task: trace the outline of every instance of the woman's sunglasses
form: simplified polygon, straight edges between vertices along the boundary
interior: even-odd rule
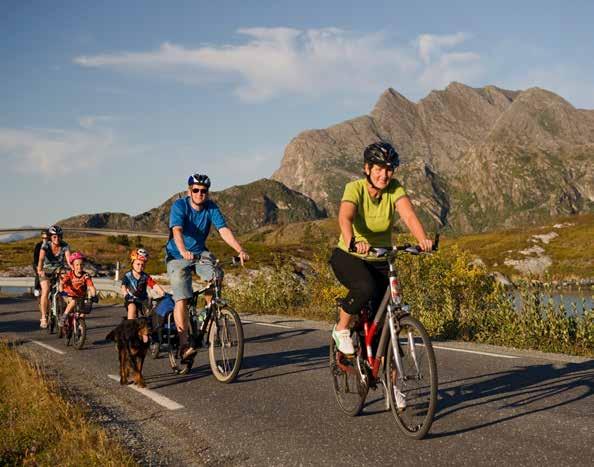
[[[208,193],[208,189],[196,188],[194,188],[191,190],[193,194],[194,193],[206,194]]]

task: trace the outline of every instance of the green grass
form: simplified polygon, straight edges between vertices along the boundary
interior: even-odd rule
[[[548,233],[554,231],[560,235],[548,244],[537,243],[554,262],[547,272],[549,278],[555,280],[593,278],[594,274],[594,213],[575,216],[560,217],[547,221],[545,225],[452,237],[446,234],[442,235],[442,248],[456,247],[482,259],[490,271],[496,270],[510,277],[520,277],[515,269],[504,264],[506,258],[514,259],[525,258],[517,252],[533,245],[529,240],[532,235]],[[335,217],[316,221],[295,223],[277,227],[265,227],[240,237],[242,244],[251,256],[250,267],[255,268],[273,265],[275,256],[283,258],[296,257],[311,259],[316,251],[329,251],[336,243],[340,232]],[[109,237],[95,235],[66,238],[72,249],[81,251],[97,263],[114,264],[117,260],[127,269],[129,251],[137,244],[147,248],[151,256],[146,272],[153,274],[166,272],[163,260],[164,239],[142,238],[138,241],[130,236],[130,246],[115,244],[109,241]],[[0,245],[0,270],[13,266],[25,266],[31,263],[33,247],[37,240],[25,240]],[[220,260],[229,258],[235,253],[214,234],[206,244]],[[554,230],[553,224],[570,223],[575,225]]]
[[[594,278],[594,214],[583,214],[585,215],[561,217],[548,221],[544,226],[526,227],[528,228],[492,232],[444,239],[444,249],[449,245],[455,245],[461,249],[481,258],[490,270],[497,270],[509,276],[519,276],[516,270],[503,264],[506,258],[518,259],[524,257],[517,252],[538,243],[544,250],[544,254],[551,257],[553,263],[546,273],[549,278],[554,280]],[[532,235],[545,234],[554,231],[559,235],[547,244],[541,242],[533,243],[529,241]],[[554,230],[553,224],[570,223],[574,225]]]
[[[0,465],[26,465],[103,466],[130,466],[137,465],[133,458],[118,444],[109,438],[102,428],[88,421],[83,411],[76,405],[62,398],[58,387],[44,376],[39,369],[32,365],[4,342],[0,340]]]

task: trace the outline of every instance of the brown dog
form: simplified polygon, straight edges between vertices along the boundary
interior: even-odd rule
[[[149,338],[150,332],[148,324],[145,319],[124,319],[119,325],[106,336],[106,340],[115,341],[119,353],[120,373],[120,385],[129,384],[128,379],[129,369],[132,369],[134,382],[140,387],[145,387],[142,371],[144,361],[149,345]]]

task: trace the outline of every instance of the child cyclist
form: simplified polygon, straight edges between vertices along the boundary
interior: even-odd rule
[[[148,297],[147,288],[155,289],[161,295],[165,295],[165,290],[155,282],[151,276],[144,272],[144,269],[149,257],[148,252],[144,249],[140,248],[132,251],[130,255],[131,265],[131,270],[126,273],[122,280],[121,292],[124,296],[124,305],[127,311],[127,319],[136,319],[138,312],[142,307],[147,305]]]
[[[62,330],[69,314],[74,310],[77,301],[86,298],[87,296],[96,297],[96,289],[90,276],[84,272],[83,268],[84,256],[79,252],[75,252],[70,255],[70,261],[73,269],[61,276],[61,289],[63,293],[66,306],[64,313],[60,318],[59,327],[60,325],[60,332],[59,337],[63,337]]]

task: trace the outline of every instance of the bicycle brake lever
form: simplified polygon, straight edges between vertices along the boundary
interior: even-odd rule
[[[410,246],[405,249],[405,251],[408,253],[415,255],[419,255],[421,252],[422,251],[419,246]]]

